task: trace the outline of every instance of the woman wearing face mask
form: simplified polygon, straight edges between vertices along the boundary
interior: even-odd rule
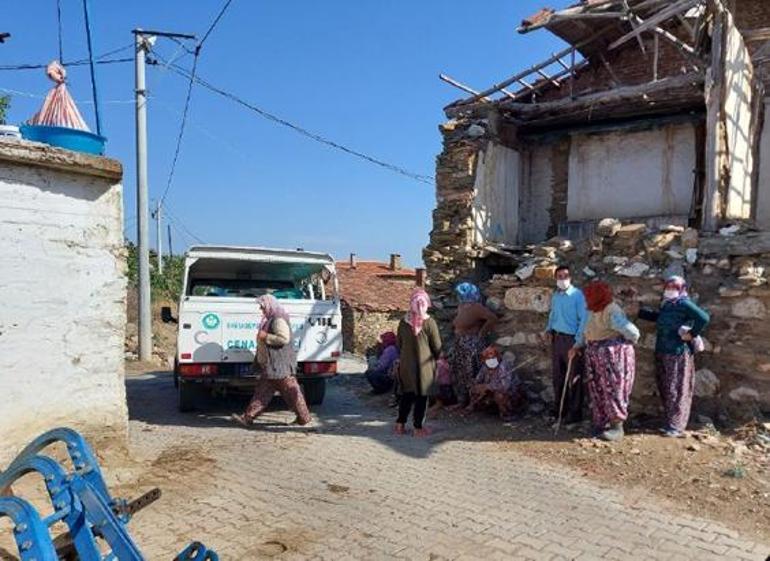
[[[395,428],[396,433],[402,435],[406,433],[405,425],[413,408],[414,435],[418,437],[426,436],[430,433],[424,426],[428,400],[435,381],[436,363],[441,354],[442,344],[437,323],[428,313],[431,303],[428,295],[423,289],[416,289],[411,298],[409,311],[399,324],[397,332],[397,345],[400,351],[400,358],[398,374],[401,392],[399,402],[399,410]]]
[[[457,314],[453,323],[455,339],[449,361],[455,394],[458,401],[457,407],[467,406],[470,398],[469,391],[474,379],[478,372],[481,365],[480,353],[486,347],[485,338],[493,329],[497,322],[497,317],[494,313],[481,303],[481,293],[477,286],[466,282],[458,285],[455,290],[459,303]]]
[[[515,414],[521,412],[526,406],[526,398],[521,384],[510,363],[503,360],[499,351],[493,345],[481,352],[482,366],[475,379],[470,391],[471,401],[465,411],[469,412],[484,408],[496,406],[500,418],[507,421],[512,419]]]
[[[693,352],[696,348],[701,334],[710,321],[709,314],[698,306],[689,298],[685,279],[679,276],[672,276],[666,280],[661,307],[657,315],[656,368],[656,380],[665,411],[666,424],[661,430],[666,437],[681,437],[688,424],[693,395],[695,366]]]
[[[620,440],[624,436],[623,425],[628,416],[628,406],[635,375],[635,351],[633,346],[640,338],[640,331],[627,317],[619,305],[614,301],[611,287],[604,282],[593,281],[584,290],[589,316],[585,330],[586,348],[585,352],[587,387],[589,392],[594,434],[603,440],[612,441]]]

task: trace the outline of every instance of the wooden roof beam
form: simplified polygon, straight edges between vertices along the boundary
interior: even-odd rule
[[[634,18],[627,0],[623,0],[623,5],[625,9],[625,12],[633,29],[636,29],[638,24],[636,22]],[[640,48],[643,54],[646,54],[646,50],[642,39],[640,35],[637,35],[636,38]]]
[[[680,0],[673,5],[660,11],[646,20],[642,20],[637,15],[634,19],[640,24],[635,29],[620,38],[609,45],[608,50],[613,50],[646,31],[651,31],[668,33],[658,27],[660,23],[668,20],[684,11],[688,10],[697,5],[702,3],[703,0]],[[671,33],[670,36],[676,38]]]

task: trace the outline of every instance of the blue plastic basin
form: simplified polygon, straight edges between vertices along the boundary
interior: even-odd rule
[[[20,127],[22,138],[32,141],[40,142],[59,147],[75,151],[97,155],[103,155],[107,138],[92,133],[75,129],[65,127],[26,125]]]

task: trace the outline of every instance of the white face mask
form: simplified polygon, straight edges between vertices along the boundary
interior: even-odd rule
[[[571,281],[568,279],[560,279],[556,281],[557,288],[563,291],[566,291],[571,285]]]
[[[678,290],[665,290],[664,293],[664,299],[669,300],[674,300],[678,298],[680,294]]]
[[[496,369],[499,365],[499,360],[496,358],[490,358],[485,361],[485,365],[490,369]]]

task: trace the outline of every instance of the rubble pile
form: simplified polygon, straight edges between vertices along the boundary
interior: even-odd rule
[[[718,235],[704,236],[694,229],[673,226],[649,227],[645,224],[624,224],[614,219],[605,219],[598,224],[595,235],[581,243],[558,237],[522,250],[506,252],[512,273],[494,275],[484,287],[489,306],[500,314],[497,344],[519,362],[534,358],[534,366],[524,373],[532,398],[545,403],[554,401],[550,384],[550,352],[540,337],[547,320],[555,270],[561,263],[571,267],[574,284],[582,286],[594,279],[607,280],[613,287],[618,301],[643,333],[637,352],[637,376],[632,401],[632,414],[657,414],[659,405],[654,376],[655,324],[635,319],[640,306],[659,307],[664,277],[677,273],[688,279],[691,296],[712,315],[712,322],[704,336],[706,350],[696,358],[695,410],[723,422],[748,420],[761,415],[761,409],[770,410],[770,338],[768,273],[770,269],[770,234],[752,231],[741,225],[723,228]],[[500,248],[488,247],[486,252],[500,261]]]

